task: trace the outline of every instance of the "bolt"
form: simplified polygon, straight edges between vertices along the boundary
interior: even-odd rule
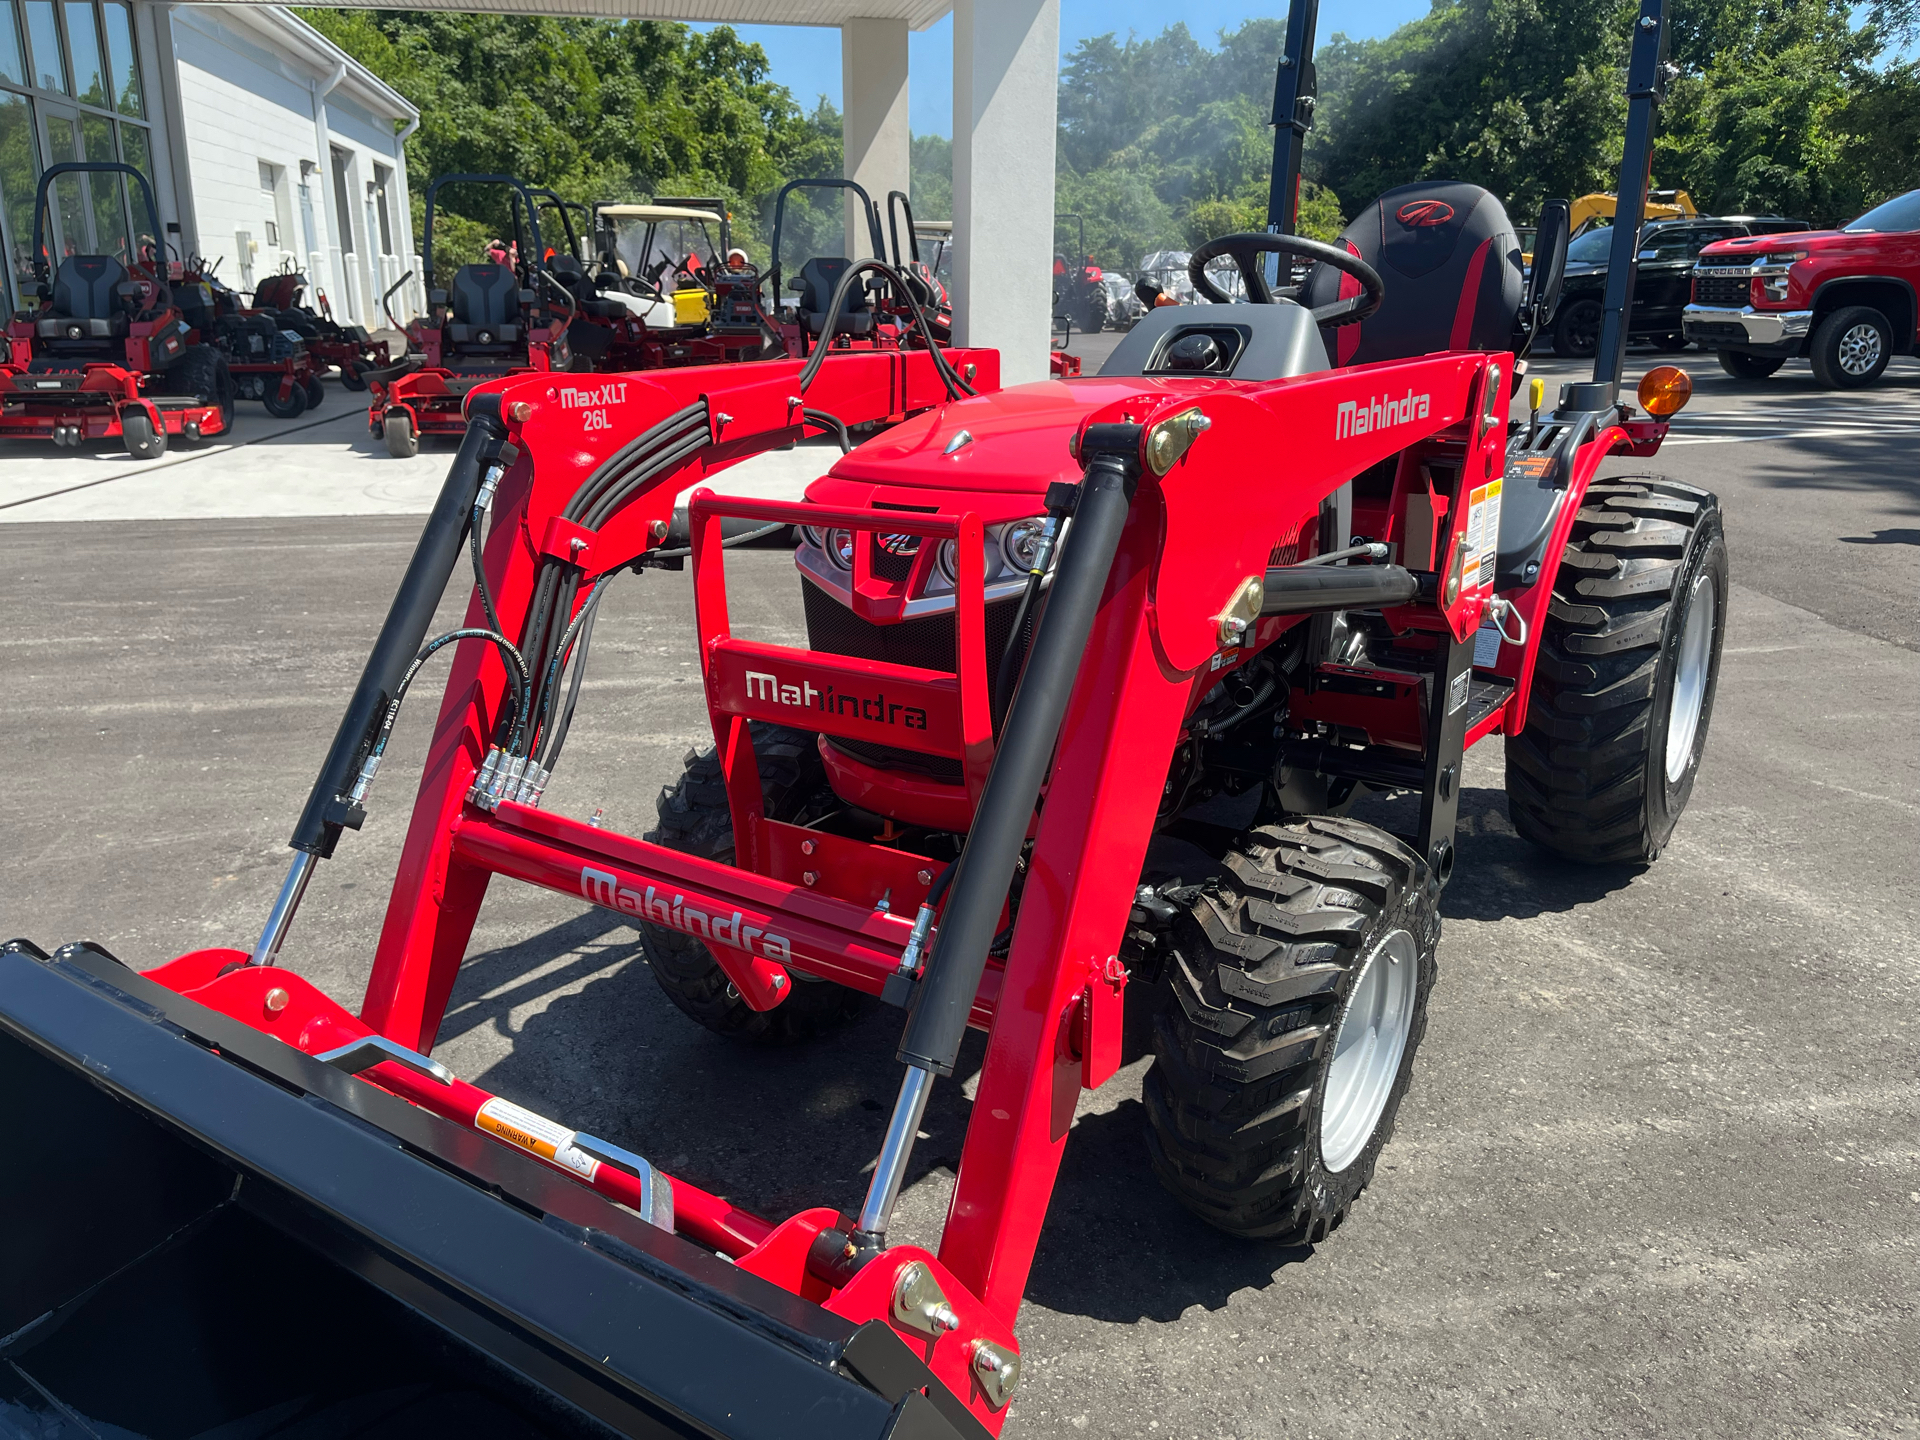
[[[570,540],[570,548],[575,556],[587,548],[587,542],[579,537],[575,537]]]
[[[770,988],[777,994],[783,992],[788,982],[786,976],[777,974],[770,978]]]
[[[935,1326],[944,1331],[951,1331],[957,1329],[960,1323],[958,1316],[948,1306],[942,1306],[931,1313],[930,1318]]]
[[[922,869],[916,872],[916,879],[920,884],[930,885],[934,877],[931,871],[926,869]]]
[[[511,421],[523,424],[530,420],[533,410],[531,404],[525,401],[518,401],[508,406],[508,417]]]
[[[657,541],[664,540],[667,536],[670,527],[666,520],[654,520],[649,527],[649,532],[652,538]]]
[[[1643,16],[1639,22],[1640,28],[1645,29],[1651,29],[1656,28],[1657,21],[1651,16]]]
[[[800,849],[802,854],[807,855],[813,854],[815,850],[815,843],[811,840],[805,840],[801,842]]]
[[[288,991],[280,987],[275,987],[266,992],[264,998],[264,1007],[269,1015],[278,1015],[289,1005],[290,997]]]
[[[803,872],[803,882],[810,887],[816,884],[819,877],[816,871],[809,870]]]
[[[729,414],[725,412],[717,412],[714,417],[714,422],[717,427],[723,427],[733,422],[733,417]]]
[[[790,395],[787,399],[788,408],[801,408],[803,405],[803,398],[798,395]]]

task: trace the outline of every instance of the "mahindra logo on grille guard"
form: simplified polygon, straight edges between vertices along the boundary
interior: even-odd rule
[[[685,904],[683,895],[675,893],[670,900],[650,884],[643,893],[621,885],[616,874],[591,867],[581,868],[580,892],[591,904],[623,913],[706,941],[728,945],[785,965],[792,959],[789,939],[745,923],[742,912],[714,916]]]
[[[924,731],[928,728],[926,709],[887,699],[883,690],[871,696],[836,691],[830,684],[824,692],[805,681],[798,685],[783,682],[773,673],[747,670],[744,676],[746,695],[749,700],[759,700],[787,707],[819,710],[829,714]]]

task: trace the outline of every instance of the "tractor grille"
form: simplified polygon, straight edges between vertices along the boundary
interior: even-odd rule
[[[1740,308],[1749,304],[1749,279],[1742,277],[1696,275],[1693,282],[1693,303],[1705,306]]]
[[[953,612],[883,626],[866,623],[818,585],[802,581],[809,647],[818,651],[947,672],[955,669],[955,618]],[[834,736],[829,744],[870,764],[921,775],[949,784],[960,784],[964,774],[959,760]],[[994,676],[1010,637],[1017,600],[1011,599],[988,605],[985,612],[985,642],[988,676]]]

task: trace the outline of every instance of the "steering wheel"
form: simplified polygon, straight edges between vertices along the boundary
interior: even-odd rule
[[[1298,236],[1267,233],[1245,233],[1224,236],[1208,242],[1192,252],[1188,265],[1189,276],[1199,294],[1217,305],[1231,302],[1204,271],[1207,264],[1223,255],[1232,257],[1245,283],[1249,300],[1257,304],[1276,303],[1258,256],[1265,253],[1297,255],[1327,264],[1358,280],[1363,293],[1311,309],[1318,324],[1336,327],[1357,323],[1377,312],[1385,298],[1384,282],[1376,270],[1346,249]]]

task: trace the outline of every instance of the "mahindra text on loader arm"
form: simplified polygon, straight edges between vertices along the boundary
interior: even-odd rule
[[[1389,1140],[1425,1027],[1467,748],[1505,736],[1510,813],[1523,836],[1574,860],[1647,863],[1670,842],[1704,750],[1725,612],[1727,557],[1713,496],[1651,473],[1595,478],[1606,456],[1652,456],[1689,384],[1664,366],[1625,404],[1617,393],[1633,256],[1616,257],[1596,377],[1510,423],[1515,378],[1563,265],[1566,205],[1550,202],[1530,282],[1500,203],[1471,185],[1430,181],[1389,193],[1333,247],[1282,232],[1228,236],[1193,253],[1191,278],[1214,305],[1161,308],[1130,332],[1098,376],[1000,388],[990,350],[814,350],[808,359],[637,374],[595,408],[567,405],[554,375],[500,377],[470,393],[465,437],[297,826],[292,869],[253,948],[198,950],[138,975],[90,945],[0,953],[0,1074],[35,1091],[71,1142],[32,1195],[33,1261],[0,1295],[0,1330],[25,1373],[62,1375],[75,1413],[134,1413],[127,1386],[230,1397],[194,1412],[227,1424],[281,1403],[460,1405],[473,1430],[747,1436],[976,1436],[999,1433],[1022,1386],[1018,1314],[1080,1092],[1116,1074],[1127,1006],[1151,1013],[1145,1158],[1196,1219],[1233,1235],[1319,1244],[1351,1214]],[[762,1215],[657,1168],[641,1135],[601,1138],[472,1086],[431,1056],[486,889],[496,876],[542,887],[633,922],[664,994],[694,1022],[747,1043],[819,1037],[875,1003],[901,1009],[901,1084],[861,1206]],[[601,596],[688,563],[711,734],[640,837],[544,807],[582,691]],[[441,650],[452,664],[359,1013],[302,979],[297,911],[314,868],[362,822],[400,703]],[[954,1078],[968,1029],[986,1036],[951,1202],[934,1249],[899,1241],[892,1217],[931,1089]],[[663,545],[676,493],[800,433],[810,413],[881,428],[790,504],[696,490],[686,548]],[[795,559],[807,644],[771,645],[735,633],[722,522],[803,529]],[[168,1328],[134,1366],[73,1366],[118,1314],[89,1295],[180,1295],[231,1324],[220,1354],[156,1373],[186,1342]],[[1641,195],[1665,30],[1662,0],[1645,0],[1634,39],[1624,197]],[[1417,823],[1397,835],[1348,814],[1362,790],[1416,795]],[[444,584],[467,557],[476,575],[464,626],[426,639]],[[1204,267],[1226,254],[1251,303],[1223,305]],[[1269,288],[1271,254],[1315,262],[1298,293]],[[1309,52],[1313,26],[1289,23],[1289,57]],[[863,271],[838,281],[829,326]]]

